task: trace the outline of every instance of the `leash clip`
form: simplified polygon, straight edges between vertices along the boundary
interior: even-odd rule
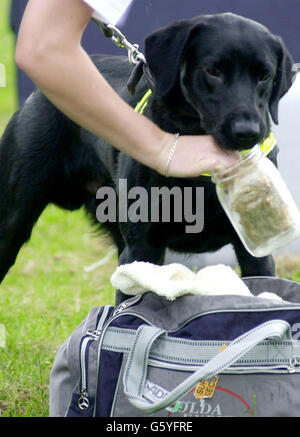
[[[100,29],[104,35],[112,41],[116,45],[121,48],[125,48],[128,52],[128,58],[129,62],[134,68],[130,77],[128,81],[127,87],[130,94],[134,95],[135,93],[136,87],[141,77],[144,75],[146,82],[150,89],[154,89],[154,81],[147,65],[145,57],[139,50],[139,44],[132,44],[128,41],[123,33],[115,26],[111,24],[106,24],[101,22],[94,18],[92,19]]]
[[[127,49],[128,53],[128,58],[131,65],[135,65],[139,63],[141,60],[144,64],[146,62],[145,59],[144,55],[138,50],[140,45],[136,44],[132,44],[127,40],[125,36],[118,28],[111,24],[107,24],[105,27],[111,31],[111,35],[110,38],[118,47]]]

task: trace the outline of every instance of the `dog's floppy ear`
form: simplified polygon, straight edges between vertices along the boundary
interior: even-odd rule
[[[145,40],[145,55],[146,61],[156,83],[156,88],[155,88],[157,95],[162,96],[167,95],[174,85],[179,74],[181,62],[182,62],[186,45],[192,31],[199,22],[199,19],[195,20],[196,16],[194,19],[189,19],[177,21],[165,27],[159,29],[148,36]]]
[[[269,105],[270,113],[275,124],[278,124],[278,107],[280,99],[287,93],[293,82],[293,79],[296,73],[293,69],[293,60],[285,45],[280,37],[276,37],[276,41],[278,46],[278,62],[276,75],[271,96],[269,101]]]

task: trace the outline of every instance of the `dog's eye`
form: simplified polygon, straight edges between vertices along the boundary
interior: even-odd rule
[[[213,77],[216,78],[220,78],[222,77],[222,73],[219,69],[212,67],[204,67],[204,69],[203,69],[208,75]]]
[[[262,82],[264,82],[270,79],[271,77],[270,73],[266,71],[264,72],[262,72],[259,77],[259,81]]]

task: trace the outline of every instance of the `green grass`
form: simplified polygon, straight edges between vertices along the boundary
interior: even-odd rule
[[[96,237],[85,216],[83,211],[70,213],[50,205],[43,213],[33,231],[31,241],[21,249],[16,262],[0,286],[0,324],[4,325],[6,333],[6,347],[0,347],[0,417],[18,417],[22,416],[39,417],[48,416],[48,394],[49,374],[58,347],[84,318],[92,306],[114,303],[114,291],[110,283],[110,277],[117,264],[115,256],[102,267],[86,274],[84,267],[93,264],[106,255],[111,249],[103,238]],[[6,72],[7,88],[0,88],[0,137],[10,117],[16,109],[16,78],[13,52],[14,48],[14,38],[8,26],[9,0],[0,0],[0,63],[5,64]]]
[[[18,417],[23,416],[48,416],[48,392],[49,374],[57,348],[83,319],[92,306],[113,303],[114,291],[110,283],[110,277],[116,266],[115,256],[104,266],[89,273],[84,272],[84,267],[92,264],[111,250],[103,241],[96,239],[89,228],[83,212],[68,213],[50,205],[40,218],[34,230],[29,244],[22,249],[15,264],[1,285],[0,290],[0,321],[6,328],[6,346],[0,349],[0,412],[2,416]]]
[[[6,88],[0,88],[0,134],[12,113],[16,109],[17,101],[17,95],[15,83],[16,83],[16,71],[14,61],[14,49],[15,39],[9,27],[9,12],[10,0],[0,0],[0,63],[4,65],[6,70]]]
[[[110,283],[110,277],[118,264],[115,256],[103,266],[89,273],[84,272],[84,267],[92,264],[105,256],[111,249],[103,238],[96,237],[89,225],[83,211],[70,213],[50,205],[43,213],[33,231],[31,240],[20,252],[16,262],[0,286],[0,324],[4,326],[6,333],[6,347],[0,347],[0,417],[39,417],[48,415],[48,393],[49,375],[56,352],[59,346],[85,317],[91,307],[114,302],[114,291]],[[9,0],[0,0],[0,63],[5,64],[7,75],[7,88],[0,88],[0,137],[9,118],[16,108],[15,68],[13,55],[14,39],[8,27]],[[291,255],[279,258],[278,275],[300,282],[300,267],[299,257]]]

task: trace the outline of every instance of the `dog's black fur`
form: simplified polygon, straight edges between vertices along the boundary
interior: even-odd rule
[[[204,228],[200,234],[185,234],[186,223],[104,223],[118,248],[120,264],[140,260],[158,264],[163,262],[166,248],[185,253],[198,253],[217,250],[230,242],[233,246],[243,275],[275,275],[273,257],[254,258],[244,248],[218,202],[214,184],[206,178],[201,177],[192,179],[166,178],[113,148],[102,140],[72,122],[52,105],[37,89],[21,109],[14,114],[1,140],[0,157],[0,281],[13,264],[20,248],[29,238],[34,224],[47,204],[51,202],[65,209],[74,210],[84,206],[94,220],[97,204],[95,193],[100,186],[117,187],[119,178],[127,178],[128,189],[134,186],[149,187],[203,186],[205,195]],[[216,15],[201,16],[176,22],[151,34],[145,41],[146,60],[155,82],[155,87],[145,114],[166,131],[186,135],[211,134],[223,148],[237,150],[248,149],[268,136],[270,129],[269,111],[276,124],[279,99],[288,91],[292,81],[292,59],[281,39],[256,22],[228,13]],[[134,107],[148,88],[140,82],[135,96],[130,96],[125,86],[131,71],[127,58],[97,55],[92,57],[94,63],[121,96]],[[276,163],[277,150],[270,154],[270,159]],[[119,294],[118,302],[124,297]]]

